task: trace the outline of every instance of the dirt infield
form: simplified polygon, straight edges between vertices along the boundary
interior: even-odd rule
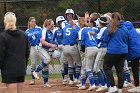
[[[34,85],[29,85],[29,82],[31,81],[27,80],[25,81],[24,86],[24,93],[98,93],[94,91],[80,90],[78,90],[77,87],[71,87],[67,85],[62,85],[61,80],[62,79],[58,78],[56,79],[49,79],[49,81],[52,86],[51,88],[44,87],[43,85],[43,81],[41,80],[36,80],[36,84]],[[6,86],[4,84],[0,83],[0,93],[7,93],[6,90]],[[127,93],[126,90],[128,89],[123,89],[123,93]],[[100,93],[106,93],[104,92],[97,92]]]

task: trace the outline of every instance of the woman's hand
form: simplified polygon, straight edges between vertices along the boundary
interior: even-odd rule
[[[53,44],[50,46],[54,49],[58,49],[57,45]]]
[[[94,32],[89,31],[89,32],[90,35],[94,35],[96,33]]]

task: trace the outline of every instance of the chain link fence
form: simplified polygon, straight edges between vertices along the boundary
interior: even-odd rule
[[[37,25],[42,26],[44,20],[50,18],[54,20],[55,22],[55,18],[60,15],[65,16],[65,11],[67,8],[71,8],[74,10],[75,14],[77,14],[80,16],[84,16],[84,14],[87,10],[90,13],[94,12],[103,13],[110,12],[114,12],[118,11],[119,12],[124,16],[125,20],[129,20],[129,21],[133,22],[135,27],[139,28],[140,25],[139,24],[140,16],[139,18],[140,11],[137,10],[140,8],[140,0],[101,0],[0,0],[0,32],[3,31],[4,27],[3,21],[3,17],[6,12],[11,11],[15,13],[17,17],[17,26],[21,29],[25,31],[27,28],[27,22],[29,17],[33,16],[35,17],[37,21]],[[50,73],[59,72],[60,72],[60,66],[58,66],[57,69],[51,69]]]

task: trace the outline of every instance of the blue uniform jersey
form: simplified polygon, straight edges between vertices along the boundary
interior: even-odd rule
[[[85,46],[86,47],[90,47],[97,46],[96,37],[96,30],[93,29],[89,27],[87,27],[83,29],[81,38],[81,42],[84,42]],[[94,32],[95,34],[94,35],[90,35],[89,31],[90,32]]]
[[[79,27],[75,25],[75,26],[74,30],[71,25],[66,25],[68,26],[64,27],[63,32],[63,44],[77,44],[78,35],[78,31],[81,29]]]
[[[43,35],[43,39],[49,43],[50,43],[54,44],[53,39],[53,35],[52,31],[49,30],[45,28],[43,28],[43,33],[44,31]],[[43,45],[41,46],[47,50],[51,47]]]
[[[98,27],[91,27],[91,29],[93,29],[97,35],[99,32],[99,31]]]
[[[62,22],[62,30],[65,26],[70,25],[69,20],[66,20]],[[71,20],[73,21],[75,25],[79,26],[78,20]]]
[[[128,53],[128,29],[124,26],[124,22],[120,21],[117,31],[111,34],[108,34],[108,32],[109,28],[108,27],[105,31],[105,34],[103,38],[103,41],[107,43],[108,44],[107,49],[107,53],[114,54],[119,54]]]
[[[107,28],[108,27],[102,27],[97,35],[96,39],[98,44],[98,47],[105,47],[103,48],[107,47],[107,43],[102,40],[105,33],[104,33]]]
[[[53,41],[57,41],[55,42],[59,45],[62,44],[63,36],[63,32],[62,28],[58,28],[55,32],[54,34]]]
[[[65,26],[69,25],[69,20],[66,20],[62,22],[62,30]]]
[[[31,29],[27,29],[25,32],[25,33],[27,36],[28,38],[29,43],[30,41],[31,46],[34,46],[39,45],[40,41],[40,39],[42,36],[42,28],[35,26],[35,27]]]
[[[85,43],[82,39],[81,41],[82,33],[87,27],[83,27],[85,28],[81,28],[78,33],[78,37],[80,42],[80,45],[85,45]]]
[[[140,57],[140,34],[139,36],[135,29],[132,23],[128,21],[127,21],[124,23],[128,30],[129,35],[128,48],[128,52],[129,50],[128,55],[127,59],[129,60],[132,60],[138,57]]]

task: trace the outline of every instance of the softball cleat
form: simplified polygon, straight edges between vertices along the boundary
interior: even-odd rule
[[[44,87],[48,87],[48,88],[52,87],[49,83],[45,83],[44,86]]]
[[[78,88],[80,90],[85,90],[86,88],[84,85]]]
[[[35,80],[31,80],[29,84],[30,85],[35,85]]]
[[[39,80],[40,79],[39,74],[39,73],[34,71],[33,74],[35,78]]]

